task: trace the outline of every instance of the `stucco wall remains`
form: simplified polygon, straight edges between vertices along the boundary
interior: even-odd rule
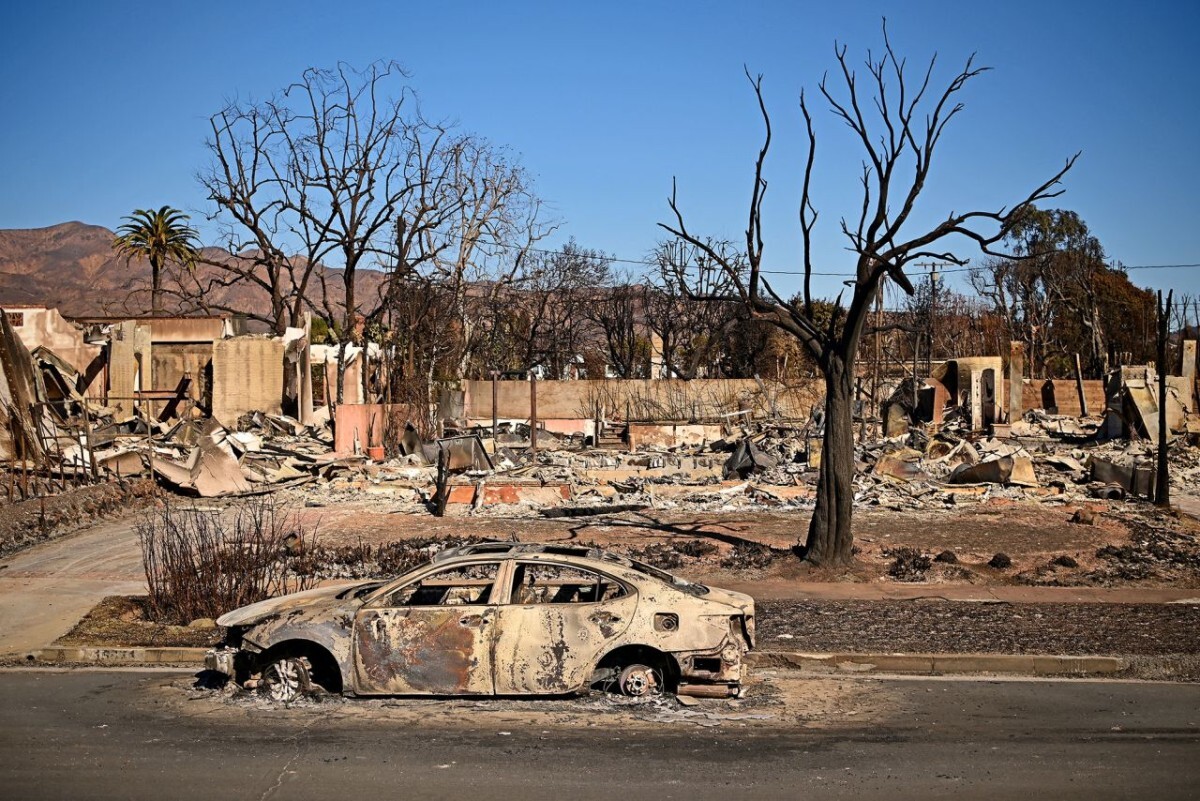
[[[759,382],[752,379],[732,380],[611,380],[543,381],[536,382],[538,419],[590,419],[600,417],[611,420],[715,420],[729,413],[749,408],[757,419],[776,414],[787,419],[806,419],[823,392],[820,382],[811,381],[792,388],[770,381]],[[528,419],[530,412],[530,381],[497,381],[497,411],[500,418]],[[488,420],[492,415],[492,383],[488,381],[464,381],[463,385],[465,417]]]
[[[149,328],[130,319],[115,325],[111,329],[109,372],[109,405],[119,409],[118,419],[133,412],[135,405],[134,399],[139,391],[154,389],[153,370]]]
[[[30,351],[42,345],[83,373],[102,350],[101,346],[85,343],[83,328],[63,318],[57,309],[11,306],[5,308],[15,332]],[[101,390],[97,381],[90,394],[98,398]],[[22,325],[15,325],[18,320]]]
[[[213,356],[213,346],[212,342],[194,343],[153,343],[152,350],[153,372],[156,390],[172,390],[176,389],[184,375],[190,375],[192,383],[187,396],[208,406],[211,402],[211,364]]]
[[[251,337],[239,337],[214,341],[212,364],[214,394],[212,407],[213,417],[227,427],[234,428],[240,415],[256,411],[274,414],[281,413],[283,385],[283,362],[285,345],[282,340]]]

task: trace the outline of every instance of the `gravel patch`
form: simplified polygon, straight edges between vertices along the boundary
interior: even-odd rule
[[[760,649],[816,652],[980,653],[1088,655],[1200,655],[1200,605],[1182,604],[1042,603],[988,603],[929,600],[911,601],[790,601],[761,601],[757,605],[758,644]]]

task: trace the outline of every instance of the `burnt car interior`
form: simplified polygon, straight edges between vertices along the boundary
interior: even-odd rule
[[[499,568],[497,562],[462,566],[440,571],[403,587],[389,595],[383,603],[387,606],[414,606],[486,605],[489,601]]]
[[[627,594],[626,588],[618,582],[598,574],[570,567],[550,564],[533,564],[519,563],[514,568],[513,587],[509,603],[521,605],[536,604],[593,603],[620,598]]]

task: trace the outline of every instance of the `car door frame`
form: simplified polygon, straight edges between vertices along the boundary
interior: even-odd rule
[[[505,594],[498,599],[494,629],[493,664],[495,693],[500,695],[561,694],[577,691],[587,686],[597,661],[617,644],[633,620],[638,602],[638,587],[592,565],[573,564],[567,559],[543,558],[531,554],[514,556],[505,580]],[[515,604],[511,602],[517,568],[520,564],[560,567],[596,574],[624,589],[624,596],[613,600],[557,603]]]
[[[498,601],[507,590],[512,561],[506,557],[486,556],[456,564],[430,563],[429,569],[405,576],[377,591],[355,614],[352,633],[352,673],[355,693],[361,695],[490,695],[494,693],[493,665],[495,620]],[[390,606],[386,602],[393,594],[440,572],[446,572],[477,564],[495,564],[497,569],[486,605]]]

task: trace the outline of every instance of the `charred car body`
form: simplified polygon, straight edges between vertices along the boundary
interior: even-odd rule
[[[348,695],[527,695],[576,693],[596,685],[612,687],[632,696],[667,690],[685,694],[724,697],[738,694],[742,676],[742,655],[754,646],[754,602],[749,596],[689,582],[644,564],[596,549],[509,543],[484,543],[446,551],[401,577],[312,590],[263,601],[227,613],[217,621],[226,631],[226,644],[208,654],[206,665],[248,686],[258,686],[278,700],[290,700],[316,686]]]

